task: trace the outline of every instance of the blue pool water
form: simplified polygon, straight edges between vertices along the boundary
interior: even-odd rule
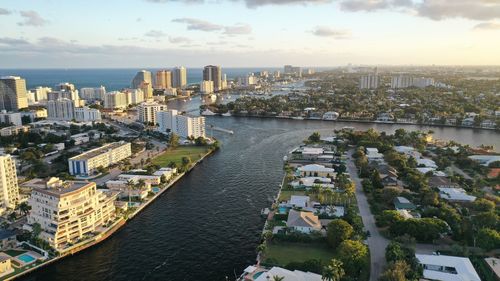
[[[253,278],[255,280],[261,275],[265,272],[263,271],[261,272],[259,272],[254,275]]]
[[[154,193],[158,193],[160,190],[160,188],[158,187],[153,187],[152,190]]]
[[[282,214],[286,214],[288,210],[288,208],[284,207],[279,207],[278,210],[279,213]]]
[[[19,256],[17,256],[17,258],[25,263],[30,263],[34,261],[35,260],[36,260],[35,258],[30,255],[25,253],[26,254],[23,254]]]

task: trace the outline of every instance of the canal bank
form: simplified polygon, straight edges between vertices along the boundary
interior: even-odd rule
[[[177,175],[166,185],[162,188],[154,195],[146,201],[142,203],[139,207],[129,214],[127,218],[121,217],[116,220],[101,233],[96,236],[78,243],[66,249],[58,256],[36,266],[12,276],[6,278],[5,280],[13,280],[34,272],[44,267],[62,260],[63,259],[82,252],[92,247],[97,245],[112,236],[116,232],[118,231],[137,215],[146,208],[165,192],[173,186],[182,178],[187,174],[188,174],[200,163],[207,157],[214,153],[217,150],[209,149],[206,154],[205,154],[199,159],[186,171]]]

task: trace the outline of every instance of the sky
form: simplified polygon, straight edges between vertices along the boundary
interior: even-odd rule
[[[214,64],[230,67],[268,67],[289,64],[301,66],[321,67],[338,66],[349,64],[363,65],[500,65],[500,0],[105,0],[0,0],[0,68],[95,68],[136,67],[169,67],[177,65],[192,67]]]

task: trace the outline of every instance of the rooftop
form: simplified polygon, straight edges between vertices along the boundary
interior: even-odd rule
[[[72,194],[73,192],[81,190],[95,185],[95,182],[77,181],[63,181],[56,178],[51,178],[47,183],[45,187],[35,187],[34,190],[51,196],[60,197]],[[58,180],[58,182],[55,182],[54,179]]]
[[[416,258],[418,259],[420,264],[425,265],[424,272],[424,278],[433,280],[454,281],[460,280],[467,281],[479,281],[481,280],[474,268],[472,264],[468,258],[451,256],[441,255],[428,255],[416,254]],[[446,267],[446,270],[443,269],[442,271],[435,268],[436,267]]]
[[[460,188],[439,188],[441,198],[453,201],[471,201],[469,202],[475,201],[476,197],[474,196],[468,195],[464,189]]]
[[[315,215],[311,212],[307,212],[297,211],[292,209],[289,213],[287,221],[287,226],[290,227],[310,227],[319,230],[321,229],[321,224],[317,216]]]
[[[121,141],[120,142],[116,142],[107,144],[101,147],[93,149],[73,157],[69,159],[72,160],[84,160],[88,159],[93,158],[108,151],[109,150],[115,149],[124,145],[128,144],[128,143]]]

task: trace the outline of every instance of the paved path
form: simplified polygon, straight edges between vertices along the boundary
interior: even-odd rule
[[[365,229],[369,231],[371,235],[367,240],[370,251],[371,264],[370,277],[370,281],[376,281],[383,271],[386,264],[385,255],[385,249],[390,241],[381,235],[375,223],[375,219],[370,210],[366,195],[364,193],[361,184],[361,179],[358,177],[357,170],[351,155],[355,151],[351,150],[348,153],[348,159],[347,168],[352,180],[355,182],[356,188],[355,196],[356,196],[360,213]]]

